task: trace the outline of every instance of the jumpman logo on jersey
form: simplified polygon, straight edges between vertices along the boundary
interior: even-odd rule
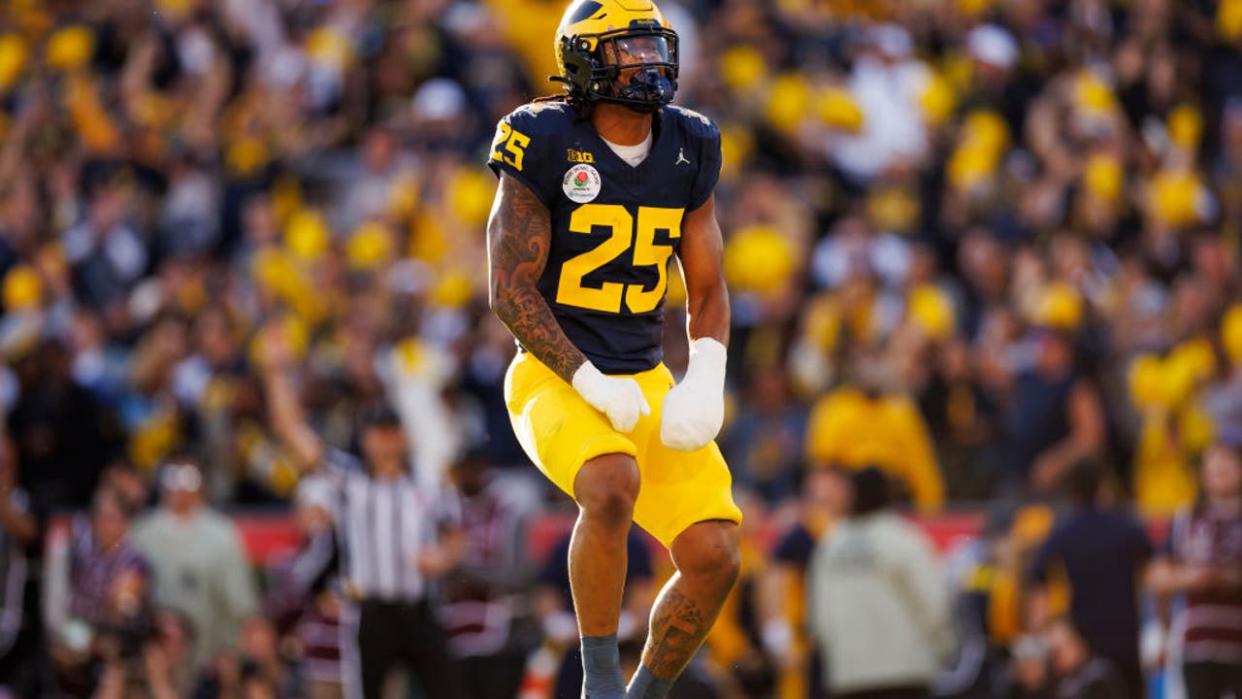
[[[675,165],[685,164],[689,165],[690,161],[684,157],[684,149],[679,149],[679,153],[678,158],[675,162]]]

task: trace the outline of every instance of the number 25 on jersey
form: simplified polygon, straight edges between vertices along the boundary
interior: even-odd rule
[[[502,121],[499,125],[499,129],[493,144],[491,160],[504,162],[522,172],[525,150],[530,142],[530,137],[514,129],[507,123]]]
[[[664,298],[667,282],[667,263],[673,251],[673,246],[655,244],[656,230],[666,230],[671,238],[680,238],[683,208],[639,207],[636,227],[634,218],[624,206],[611,204],[583,204],[571,214],[569,229],[572,233],[590,234],[594,227],[609,228],[610,237],[596,247],[563,262],[556,297],[556,303],[610,313],[621,313],[623,301],[630,313],[645,313],[654,310]],[[638,267],[655,266],[658,276],[655,287],[647,291],[641,284],[606,281],[597,288],[583,286],[585,276],[611,262],[633,247],[633,266]]]

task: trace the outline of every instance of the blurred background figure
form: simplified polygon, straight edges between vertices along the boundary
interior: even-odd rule
[[[1178,634],[1186,696],[1193,699],[1222,697],[1242,690],[1242,586],[1242,460],[1236,447],[1218,442],[1204,454],[1201,469],[1201,496],[1195,505],[1183,511],[1175,518],[1165,548],[1158,554],[1149,574],[1149,583],[1159,594],[1184,596],[1184,600],[1170,632]]]
[[[1006,418],[1010,476],[1036,492],[1045,493],[1060,487],[1071,467],[1081,460],[1097,455],[1104,442],[1104,417],[1095,388],[1080,376],[1071,339],[1062,332],[1042,329],[1032,335],[1030,341],[1034,356],[1033,365],[1013,375],[1009,411]]]
[[[29,348],[24,356],[19,358],[13,369],[18,379],[16,402],[7,414],[7,434],[12,441],[23,487],[40,508],[49,511],[59,508],[86,508],[107,460],[115,454],[116,442],[108,436],[109,417],[92,394],[75,382],[70,372],[71,357],[61,342],[49,339]]]
[[[1013,646],[1007,682],[1009,699],[1046,699],[1053,696],[1050,684],[1049,650],[1046,643],[1038,637],[1028,635],[1020,638]]]
[[[909,397],[886,386],[889,368],[876,358],[859,359],[857,374],[853,382],[831,392],[817,402],[810,416],[807,431],[806,457],[810,463],[839,465],[859,469],[871,466],[882,468],[922,511],[937,511],[944,503],[944,487],[924,418]]]
[[[44,564],[44,548],[47,523],[46,514],[36,509],[25,490],[18,485],[11,452],[0,455],[0,565],[5,583],[0,601],[0,609],[8,622],[0,639],[0,691],[10,691],[15,696],[43,692],[48,681],[49,657],[46,625],[41,606],[44,592],[40,570]]]
[[[382,696],[399,666],[409,670],[420,689],[432,698],[459,696],[463,679],[450,654],[449,639],[435,606],[436,584],[461,563],[466,546],[458,497],[414,469],[410,443],[399,414],[380,401],[355,418],[360,457],[328,444],[311,428],[293,382],[288,339],[277,325],[266,327],[260,345],[264,363],[264,388],[272,427],[303,472],[316,472],[330,484],[335,505],[333,523],[341,553],[340,577],[347,608],[345,685],[367,697]]]
[[[844,469],[829,467],[811,467],[802,471],[801,497],[794,512],[796,520],[778,535],[768,567],[758,575],[758,608],[762,646],[776,667],[779,697],[817,696],[825,692],[821,654],[815,649],[807,621],[808,572],[817,543],[849,514],[851,498],[850,473]]]
[[[344,696],[342,647],[347,641],[341,621],[343,599],[334,579],[339,572],[340,558],[335,529],[336,496],[332,485],[326,478],[313,476],[301,479],[296,492],[296,518],[301,541],[300,547],[288,557],[272,562],[268,574],[268,587],[263,600],[265,615],[274,621],[276,633],[296,647],[299,656],[301,677],[310,699],[339,699]]]
[[[505,699],[516,695],[525,671],[527,657],[538,641],[529,592],[534,572],[527,552],[529,531],[521,505],[506,494],[502,484],[494,479],[482,450],[472,450],[460,456],[450,468],[450,475],[461,496],[462,528],[465,542],[461,560],[444,581],[444,600],[440,612],[453,654],[459,663],[466,688],[462,696],[474,699]]]
[[[1126,696],[1144,696],[1145,682],[1139,654],[1140,618],[1140,589],[1153,553],[1149,537],[1133,516],[1116,504],[1116,486],[1098,461],[1077,462],[1066,475],[1075,505],[1055,526],[1029,566],[1032,585],[1028,602],[1031,628],[1042,629],[1055,611],[1067,612],[1068,626],[1055,634],[1057,639],[1071,645],[1066,637],[1072,635],[1076,644],[1084,644],[1087,652],[1108,660],[1125,684]],[[1054,579],[1068,588],[1069,610],[1054,610]],[[1078,652],[1066,652],[1075,658]],[[1056,644],[1051,644],[1056,657]]]
[[[61,529],[49,539],[44,578],[46,589],[44,612],[52,639],[51,644],[58,690],[73,696],[90,696],[94,694],[101,667],[117,659],[127,662],[140,661],[154,633],[151,568],[147,560],[135,547],[130,538],[133,510],[117,491],[102,486],[95,494],[90,515],[76,517],[67,529]]]
[[[1059,618],[1049,623],[1044,635],[1048,646],[1054,680],[1052,696],[1088,699],[1117,699],[1134,696],[1127,688],[1124,680],[1111,661],[1092,653],[1087,643],[1077,632],[1071,622],[1064,618]]]
[[[811,563],[808,580],[810,629],[819,647],[832,696],[885,697],[930,697],[931,685],[942,658],[954,642],[949,616],[949,594],[933,551],[923,535],[892,510],[892,485],[880,469],[869,467],[855,472],[851,480],[850,515],[821,541]]]
[[[243,622],[258,611],[257,592],[237,529],[233,522],[206,504],[202,499],[203,478],[198,466],[188,461],[174,461],[165,465],[159,477],[160,505],[135,523],[130,536],[134,547],[149,563],[153,577],[153,596],[156,605],[184,614],[192,629],[194,642],[190,660],[193,675],[204,670],[223,654],[229,654],[237,648]]]

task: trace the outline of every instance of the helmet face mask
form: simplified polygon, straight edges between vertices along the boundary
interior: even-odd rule
[[[605,27],[599,26],[603,17],[625,14],[597,3],[588,3],[596,10],[602,10],[598,18],[567,19],[559,32],[556,48],[562,75],[553,79],[566,83],[571,94],[589,103],[606,102],[621,104],[641,113],[650,113],[671,102],[677,87],[678,63],[678,39],[676,33],[664,23],[654,6],[642,18],[631,16],[628,26],[616,29],[610,24]],[[571,5],[570,10],[581,12],[581,5]],[[587,27],[604,31],[575,31]]]

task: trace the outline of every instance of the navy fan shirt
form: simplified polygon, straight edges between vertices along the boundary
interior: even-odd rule
[[[662,362],[663,306],[668,278],[668,263],[679,247],[683,217],[709,200],[718,179],[721,163],[720,132],[709,119],[688,109],[668,105],[654,114],[652,147],[646,159],[637,166],[628,165],[603,141],[589,120],[581,117],[565,102],[553,101],[526,104],[500,120],[488,164],[499,178],[502,172],[523,182],[551,212],[551,242],[548,260],[537,286],[570,341],[605,374],[627,374],[648,370]]]

